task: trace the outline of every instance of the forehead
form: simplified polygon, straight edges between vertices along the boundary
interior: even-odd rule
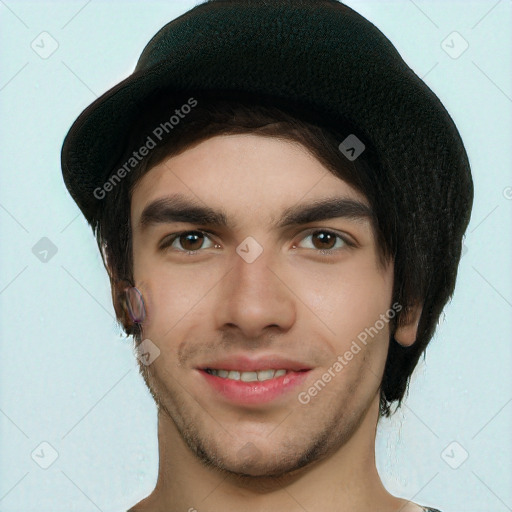
[[[143,211],[148,204],[171,194],[177,194],[188,197],[195,202],[232,212],[241,217],[250,217],[257,213],[260,219],[262,214],[271,223],[275,222],[284,209],[301,202],[308,202],[334,196],[344,197],[369,206],[365,196],[343,180],[333,174],[303,146],[298,143],[272,137],[250,134],[214,136],[191,147],[179,154],[166,159],[148,171],[139,181],[133,190],[131,208],[133,227],[137,224]]]

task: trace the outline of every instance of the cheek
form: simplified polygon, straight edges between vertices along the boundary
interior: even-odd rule
[[[203,300],[216,281],[213,273],[206,274],[192,270],[185,270],[163,264],[157,264],[154,260],[145,262],[140,258],[140,268],[145,271],[139,273],[140,278],[138,282],[143,290],[147,314],[144,326],[144,336],[167,344],[184,335],[184,330],[191,325],[202,325],[205,321]]]
[[[322,272],[302,273],[301,279],[297,279],[297,294],[317,317],[323,321],[337,338],[346,340],[355,337],[366,328],[373,326],[380,316],[389,310],[392,298],[392,276],[389,269],[383,272],[378,269],[370,258],[369,261],[360,261],[345,265],[325,267]]]

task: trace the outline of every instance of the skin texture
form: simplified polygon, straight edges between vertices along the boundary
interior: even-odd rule
[[[360,333],[375,324],[392,306],[393,266],[379,267],[374,236],[369,219],[335,218],[284,229],[269,227],[290,206],[338,195],[368,204],[366,198],[330,172],[301,145],[273,138],[247,134],[212,137],[153,167],[136,185],[131,201],[135,284],[144,296],[147,314],[143,327],[143,339],[150,339],[161,352],[150,366],[141,365],[141,372],[158,406],[159,474],[155,491],[130,511],[271,511],[392,511],[413,512],[422,508],[389,494],[383,486],[375,466],[375,438],[378,415],[379,392],[390,336],[387,322],[308,404],[299,403],[297,393],[308,389],[346,352]],[[252,356],[275,354],[304,362],[312,369],[303,385],[266,404],[238,406],[212,391],[197,367],[206,362],[242,353]],[[234,229],[177,222],[139,227],[139,220],[144,207],[154,200],[175,193],[225,212]],[[332,255],[321,255],[319,238],[307,230],[313,228],[337,233],[356,245],[352,247],[339,238],[332,239]],[[235,248],[250,235],[264,250],[254,262],[248,263],[238,255]],[[193,242],[178,238],[163,250],[158,246],[170,234],[200,229],[212,234]],[[417,315],[412,315],[410,323],[397,331],[396,337],[404,346],[415,341]],[[184,251],[197,249],[191,256]]]

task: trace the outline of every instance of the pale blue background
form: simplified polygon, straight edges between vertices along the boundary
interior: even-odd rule
[[[1,148],[0,221],[1,266],[0,271],[1,352],[0,367],[0,512],[123,511],[150,493],[156,481],[158,459],[155,406],[138,373],[130,341],[122,338],[113,313],[108,282],[92,233],[63,185],[60,168],[60,150],[64,135],[77,115],[100,94],[131,73],[146,42],[162,25],[194,6],[195,1],[69,1],[63,2],[1,0],[0,133]],[[376,24],[391,39],[407,62],[441,98],[458,126],[467,148],[474,175],[476,197],[454,298],[426,355],[413,376],[411,391],[402,411],[380,425],[377,442],[378,467],[388,490],[419,503],[437,506],[444,512],[504,512],[512,509],[512,411],[511,334],[512,330],[511,229],[512,204],[511,145],[512,72],[511,0],[450,1],[385,1],[353,0],[346,2]],[[31,452],[45,440],[59,452],[55,463],[44,471],[31,459]],[[440,44],[452,31],[458,31],[470,46],[458,59],[449,58]],[[60,46],[49,58],[43,59],[30,47],[33,40],[45,30]],[[440,455],[455,440],[470,456],[458,469],[452,469]],[[45,264],[33,255],[32,248],[43,237],[49,237],[58,252]],[[194,505],[201,512],[200,497]]]

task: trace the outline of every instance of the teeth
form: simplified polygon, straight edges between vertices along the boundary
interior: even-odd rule
[[[244,381],[245,382],[253,382],[258,380],[258,376],[257,372],[242,372],[240,375],[240,380]]]
[[[268,370],[264,370],[257,372],[258,381],[263,381],[268,380],[273,378],[274,376],[275,371],[270,369]]]
[[[273,378],[277,378],[282,376],[286,374],[288,370],[282,369],[277,370],[269,369],[265,370],[244,372],[234,371],[230,371],[219,369],[207,369],[207,372],[212,375],[217,376],[223,378],[227,378],[235,380],[240,380],[246,382],[265,381]]]

